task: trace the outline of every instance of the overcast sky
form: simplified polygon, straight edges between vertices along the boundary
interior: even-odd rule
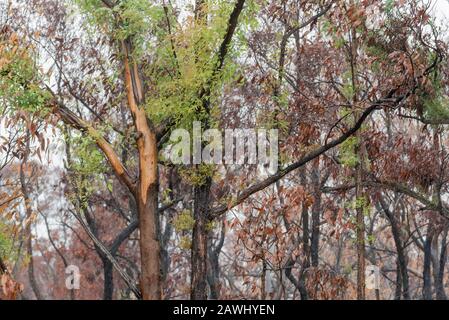
[[[447,0],[435,0],[435,9],[434,7],[435,12],[438,17],[447,21],[447,20],[449,16],[449,1]]]

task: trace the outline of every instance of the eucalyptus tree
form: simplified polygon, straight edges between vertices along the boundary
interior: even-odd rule
[[[8,69],[3,68],[3,96],[10,100],[6,103],[10,108],[39,114],[48,121],[62,120],[71,127],[82,132],[88,145],[94,143],[102,152],[118,180],[126,187],[136,204],[138,213],[141,249],[141,286],[143,299],[158,299],[162,297],[161,286],[158,201],[158,143],[167,131],[167,123],[187,124],[197,117],[210,102],[211,93],[219,82],[228,48],[244,1],[238,1],[235,6],[225,3],[219,3],[199,9],[213,16],[213,24],[187,24],[188,28],[182,29],[174,20],[177,14],[172,6],[144,1],[77,1],[76,3],[85,15],[85,21],[88,32],[101,30],[105,36],[93,35],[99,41],[110,40],[110,47],[103,49],[114,55],[110,64],[100,65],[102,75],[110,81],[122,80],[121,95],[126,97],[127,117],[126,132],[121,132],[110,123],[110,119],[105,121],[84,96],[82,81],[67,78],[74,75],[73,69],[67,68],[55,84],[52,72],[41,74],[37,64],[40,58],[52,58],[52,52],[45,53],[45,44],[58,40],[65,53],[59,56],[65,60],[70,59],[68,38],[57,38],[49,32],[44,34],[37,24],[29,23],[25,29],[17,25],[4,27],[3,36],[8,39],[8,46],[1,52],[11,56],[6,62]],[[16,2],[16,15],[29,14],[29,20],[44,15],[48,21],[53,17],[57,22],[50,31],[67,24],[62,12],[48,11],[58,6],[50,2],[40,6],[44,11],[28,13],[19,10],[21,2]],[[129,139],[134,144],[137,164],[123,162],[114,145],[121,139]],[[87,110],[83,113],[73,112],[78,102]],[[116,84],[105,84],[107,94],[116,89]],[[60,60],[54,59],[53,64],[59,70],[63,69]],[[96,71],[90,64],[89,77]],[[103,56],[106,52],[97,52],[98,56]],[[18,47],[22,54],[15,55]],[[113,110],[114,106],[107,106],[108,110]],[[81,84],[78,88],[74,88],[75,83]],[[171,33],[176,26],[176,34]],[[200,229],[202,239],[204,230]]]
[[[226,245],[227,212],[238,209],[245,218],[237,238],[251,254],[257,272],[261,262],[261,297],[266,297],[265,278],[269,272],[278,274],[281,289],[284,273],[303,298],[319,296],[307,288],[306,269],[320,267],[321,220],[330,201],[321,190],[325,182],[336,184],[351,176],[349,216],[356,218],[353,224],[357,250],[357,298],[365,299],[364,272],[366,245],[365,225],[371,206],[367,187],[391,188],[413,196],[434,210],[445,213],[446,208],[395,185],[372,179],[379,172],[370,172],[369,162],[381,157],[375,151],[377,116],[393,119],[404,115],[428,123],[437,123],[442,90],[435,90],[442,81],[441,66],[446,48],[428,13],[429,8],[419,0],[394,5],[394,1],[322,1],[198,0],[194,2],[133,0],[78,0],[61,2],[50,0],[11,1],[8,11],[13,19],[7,19],[1,29],[0,92],[2,106],[11,115],[22,115],[27,128],[35,128],[36,122],[56,127],[67,145],[66,162],[77,196],[71,199],[83,227],[106,262],[112,264],[138,296],[147,299],[164,299],[163,274],[167,268],[167,245],[172,221],[159,212],[182,194],[184,217],[190,235],[190,295],[192,299],[208,298],[207,286],[211,286],[213,298],[219,296],[219,253]],[[167,144],[173,128],[187,128],[192,134],[194,121],[202,122],[202,129],[248,126],[280,129],[279,171],[269,173],[253,166],[225,166],[197,163],[175,167],[159,152]],[[113,172],[127,201],[126,228],[116,237],[119,246],[138,226],[141,264],[140,291],[113,256],[117,246],[108,248],[99,238],[89,212],[94,188],[110,188],[112,183],[99,179],[107,171]],[[303,211],[290,219],[282,213],[293,202]],[[211,245],[218,221],[223,222],[215,248]],[[298,247],[306,253],[299,272],[295,272],[299,260]],[[173,172],[180,183],[177,189],[167,177]],[[42,131],[30,130],[32,136],[42,141]],[[312,229],[309,233],[309,206],[312,217]],[[266,208],[257,206],[258,200],[267,203]],[[272,204],[277,198],[282,211]],[[292,173],[301,169],[299,180]],[[403,245],[398,237],[398,251]]]

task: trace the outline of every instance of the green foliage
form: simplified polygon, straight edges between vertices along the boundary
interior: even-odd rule
[[[364,216],[369,216],[371,212],[371,209],[368,197],[362,196],[355,199],[348,204],[347,203],[347,208],[354,210],[362,209]],[[355,223],[355,220],[352,222]],[[353,217],[354,219],[356,218],[354,217]]]
[[[321,26],[321,30],[325,35],[330,36],[333,42],[334,47],[337,49],[341,49],[345,46],[346,42],[346,40],[342,34],[340,32],[339,28],[328,20],[323,19],[322,23],[320,24]]]
[[[449,97],[443,85],[444,81],[441,74],[439,70],[434,70],[429,77],[430,82],[426,86],[425,88],[417,90],[417,96],[421,104],[424,118],[432,121],[445,120],[449,119]],[[428,57],[429,64],[432,64],[437,58],[434,53],[430,53]]]
[[[88,23],[87,27],[100,28],[113,39],[119,41],[132,38],[133,42],[133,50],[132,54],[135,59],[139,59],[148,47],[149,43],[147,40],[150,33],[159,34],[158,26],[164,18],[164,12],[162,6],[152,5],[148,0],[126,0],[118,1],[114,7],[110,8],[106,7],[101,0],[75,0],[75,4],[77,4],[86,17]]]
[[[190,236],[186,235],[187,236],[182,236],[180,240],[180,245],[179,243],[180,248],[186,250],[190,250],[192,246],[192,240]]]
[[[111,179],[109,179],[106,184],[108,190],[112,193],[113,191],[113,180]]]
[[[71,201],[79,201],[82,207],[86,205],[90,197],[98,188],[103,187],[107,188],[111,193],[113,190],[113,181],[109,180],[105,182],[105,185],[99,185],[103,183],[101,176],[106,170],[107,168],[104,163],[104,156],[98,149],[92,137],[88,136],[80,135],[71,138],[71,146],[72,144],[70,169],[74,173],[72,181],[75,187],[76,193],[70,196]]]
[[[191,233],[194,227],[195,221],[192,215],[191,211],[186,209],[180,213],[173,219],[172,223],[176,231],[181,234],[179,245],[181,249],[187,250],[191,249],[192,244]]]
[[[424,99],[423,103],[424,107],[425,113],[426,118],[430,120],[434,120],[449,119],[449,97],[441,95],[437,95],[436,97],[428,99]]]
[[[194,223],[195,222],[193,217],[190,211],[188,210],[183,210],[173,221],[173,225],[175,229],[179,232],[184,231],[190,231],[193,229]]]
[[[9,50],[3,50],[0,52],[2,56],[2,62],[0,65],[0,95],[12,111],[17,109],[32,112],[38,112],[44,115],[48,112],[48,101],[51,97],[50,93],[39,86],[40,80],[37,68],[26,51],[20,51],[15,45]]]
[[[343,274],[347,275],[347,276],[351,274],[353,271],[353,266],[350,264],[345,264],[343,267],[343,271],[342,269]]]
[[[13,250],[13,241],[10,235],[10,233],[9,226],[0,221],[0,256],[4,261],[8,258],[10,258],[10,254]]]
[[[105,7],[101,0],[74,0],[85,14],[91,26],[102,28],[116,40],[131,39],[133,43],[132,59],[140,63],[145,54],[145,63],[141,64],[143,74],[147,79],[151,79],[151,94],[146,96],[145,109],[149,118],[157,125],[169,117],[176,123],[176,127],[188,128],[195,119],[201,121],[207,119],[212,127],[214,117],[218,120],[219,113],[217,107],[219,103],[224,84],[235,81],[240,73],[233,62],[246,45],[245,26],[257,26],[256,13],[259,9],[257,1],[248,1],[240,18],[240,23],[233,42],[228,48],[226,61],[221,70],[217,73],[218,52],[226,31],[229,16],[234,6],[234,2],[215,0],[206,0],[203,9],[207,15],[207,24],[199,20],[194,21],[193,17],[186,17],[185,23],[181,25],[176,22],[175,14],[169,4],[166,9],[167,15],[162,4],[152,4],[146,0],[122,0],[112,8]],[[171,33],[166,26],[167,20],[170,25]]]
[[[345,43],[345,39],[341,37],[337,38],[336,37],[334,44],[337,49],[340,49],[344,47]]]
[[[381,72],[381,64],[388,60],[388,54],[385,49],[381,44],[377,42],[377,39],[384,37],[383,35],[376,33],[378,32],[368,31],[368,39],[367,43],[366,50],[367,55],[373,58],[373,60],[370,66],[372,72],[376,73]]]
[[[164,203],[169,204],[171,202],[171,198],[170,197],[173,191],[171,189],[167,188],[165,189],[164,189],[161,196],[163,204]]]
[[[93,25],[98,25],[106,27],[112,24],[114,20],[113,11],[109,8],[108,8],[103,4],[102,0],[74,0],[74,3],[78,5],[83,13],[86,13],[87,18],[89,23]]]
[[[214,165],[206,164],[202,163],[196,167],[181,167],[179,170],[181,177],[186,181],[193,186],[200,186],[205,184],[207,178],[214,176],[215,170]]]
[[[148,116],[157,123],[165,119],[168,115],[176,120],[178,126],[187,127],[195,120],[210,119],[210,115],[205,108],[205,103],[208,99],[208,106],[212,113],[216,112],[223,85],[236,80],[238,74],[236,65],[232,63],[233,59],[239,56],[240,49],[245,43],[243,38],[236,37],[236,39],[228,49],[227,60],[220,72],[216,74],[218,51],[227,27],[227,20],[233,7],[232,3],[221,1],[207,1],[204,9],[208,14],[208,25],[204,24],[199,21],[190,21],[184,26],[172,31],[172,35],[159,32],[154,62],[145,70],[148,77],[155,79],[153,94],[148,99],[146,103]]]
[[[267,130],[274,129],[278,129],[281,134],[288,134],[290,126],[290,123],[288,119],[278,119],[280,118],[275,116],[279,113],[277,109],[273,111],[259,114],[256,122],[260,124],[258,126],[261,130],[262,128]]]
[[[385,0],[384,3],[385,8],[385,12],[388,14],[391,14],[393,11],[395,7],[395,0]]]
[[[346,99],[350,101],[353,99],[354,95],[354,90],[352,82],[352,74],[349,70],[342,75],[343,81],[344,79],[344,84],[341,90]]]
[[[104,157],[97,147],[92,137],[88,136],[79,136],[74,138],[73,139],[73,159],[71,169],[75,171],[81,175],[86,175],[99,174],[105,172]]]
[[[368,244],[373,245],[375,243],[376,239],[375,235],[371,234],[368,235],[366,241],[367,239]]]
[[[176,231],[181,234],[179,246],[181,249],[190,250],[192,245],[191,233],[194,227],[195,221],[190,210],[184,210],[173,219],[172,223]],[[208,232],[213,231],[217,224],[213,221],[209,221],[206,225],[206,229]]]
[[[357,137],[353,136],[344,141],[339,147],[340,155],[340,160],[343,165],[348,167],[353,168],[357,166],[359,162],[359,159],[355,151],[356,146],[359,144],[359,140]]]
[[[364,197],[360,197],[355,200],[355,208],[357,208],[358,209],[367,207],[368,203],[369,203],[368,200]]]
[[[320,25],[321,25],[321,30],[324,34],[331,35],[331,36],[335,34],[336,34],[337,30],[338,30],[337,26],[333,25],[330,20],[323,19],[323,20]]]
[[[214,230],[217,226],[217,223],[214,221],[209,221],[206,225],[206,231],[210,232]]]

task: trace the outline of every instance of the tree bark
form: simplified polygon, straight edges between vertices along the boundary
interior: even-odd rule
[[[424,300],[432,300],[432,292],[431,269],[431,248],[432,244],[433,232],[431,226],[429,225],[424,246],[424,252],[423,275],[423,285],[422,294]]]
[[[321,201],[320,181],[319,176],[319,162],[317,161],[314,165],[312,172],[312,180],[314,191],[314,202],[312,206],[312,226],[311,245],[310,249],[311,253],[311,263],[313,267],[318,267],[319,263],[319,252],[320,230],[320,223]]]
[[[438,267],[436,269],[434,266],[434,277],[436,297],[437,300],[447,300],[447,296],[444,289],[444,274],[445,266],[447,258],[446,244],[447,238],[447,230],[445,230],[442,237],[440,250],[439,257],[437,254],[432,261],[433,265]],[[436,238],[436,247],[438,247],[438,238]]]
[[[208,270],[207,266],[208,258],[208,231],[207,227],[209,220],[209,202],[210,188],[212,181],[210,177],[207,177],[205,183],[194,190],[194,212],[193,216],[195,221],[193,230],[191,256],[191,300],[203,300],[207,299],[207,278]]]
[[[129,58],[131,50],[131,44],[129,40],[124,40],[122,44],[124,56],[124,76],[128,102],[128,106],[132,113],[137,134],[137,146],[139,154],[139,177],[137,187],[134,191],[134,195],[137,205],[140,235],[141,275],[141,284],[142,298],[145,300],[158,300],[162,298],[161,283],[159,228],[158,203],[158,157],[157,140],[155,130],[149,122],[146,115],[145,109],[138,106],[144,102],[143,92],[144,92],[138,71],[138,67],[135,63],[131,64]]]
[[[296,279],[292,273],[292,269],[295,263],[295,262],[291,257],[287,262],[284,267],[286,277],[298,290],[300,294],[301,300],[308,300],[308,294],[305,283],[305,269],[303,265],[301,272],[300,273],[299,280]]]
[[[286,277],[295,287],[299,291],[301,300],[308,300],[308,293],[306,287],[305,281],[307,269],[310,267],[310,255],[309,236],[310,238],[309,229],[309,214],[307,206],[303,205],[301,214],[302,228],[302,235],[298,234],[298,243],[302,242],[304,259],[301,262],[301,268],[298,280],[293,276],[292,270],[296,262],[291,255],[284,266],[284,272]],[[307,179],[305,170],[300,170],[299,175],[301,185],[306,186],[307,184]],[[285,223],[288,230],[290,228],[290,224],[286,221]]]
[[[31,231],[32,219],[33,213],[31,207],[31,200],[29,196],[28,185],[26,179],[25,172],[25,168],[28,158],[30,151],[30,133],[31,132],[27,131],[26,140],[26,144],[23,159],[20,165],[20,176],[21,190],[23,197],[26,216],[26,225],[25,229],[26,245],[26,251],[28,256],[30,260],[28,264],[28,268],[27,272],[31,287],[35,295],[37,300],[43,300],[43,297],[41,293],[35,276],[34,263],[33,249],[32,238],[32,229]]]
[[[222,223],[221,231],[219,240],[215,247],[209,246],[209,261],[208,276],[208,280],[210,291],[210,298],[216,300],[220,298],[220,292],[221,288],[220,279],[220,267],[219,260],[220,254],[224,244],[225,236],[225,232],[226,232],[224,223]]]
[[[208,247],[208,235],[207,224],[211,221],[209,203],[212,181],[210,177],[206,177],[206,182],[202,185],[194,188],[194,225],[192,238],[191,267],[191,300],[200,300],[207,299],[207,279]],[[222,69],[228,52],[228,48],[231,42],[237,26],[239,17],[244,7],[245,0],[237,0],[229,17],[227,25],[227,29],[218,51],[218,58],[209,81],[213,81]],[[205,83],[205,87],[200,90],[199,97],[202,101],[202,110],[197,111],[205,111],[208,116],[210,116],[210,103],[211,85]],[[204,0],[195,0],[195,16],[198,22],[203,25],[207,25],[207,16],[203,9],[205,9]],[[205,122],[204,129],[208,129],[210,124]]]
[[[398,258],[396,261],[396,282],[394,299],[397,300],[401,300],[402,292],[402,281],[401,268]]]
[[[106,258],[102,259],[103,265],[104,280],[103,285],[104,283],[103,292],[103,300],[112,300],[113,298],[114,287],[113,280],[113,266],[111,262]]]
[[[220,277],[219,254],[213,250],[210,250],[209,255],[208,281],[210,290],[210,297],[211,299],[216,300],[220,298],[220,285],[219,281]]]
[[[401,274],[399,278],[401,281],[402,295],[405,300],[409,300],[410,298],[409,286],[408,265],[408,261],[403,242],[400,228],[399,223],[393,212],[391,212],[385,202],[380,198],[380,204],[386,216],[390,223],[397,254],[397,262],[400,274]]]
[[[7,272],[7,268],[4,262],[0,256],[0,274],[3,274]]]
[[[355,169],[355,190],[356,212],[356,226],[357,270],[357,300],[365,300],[365,248],[365,230],[364,211],[363,209],[365,196],[363,190],[363,156],[364,156],[362,148],[363,144],[362,137],[358,130],[355,134],[357,142],[354,152],[358,160]],[[358,45],[357,30],[353,27],[351,31],[350,51],[350,61],[353,95],[352,100],[353,106],[357,105],[359,99],[358,94],[357,67],[357,55]],[[359,111],[355,110],[354,113],[356,120],[359,116]],[[352,1],[350,5],[354,5]]]
[[[158,300],[162,298],[161,293],[161,280],[160,257],[160,250],[158,233],[157,186],[156,184],[150,184],[143,195],[139,192],[138,199],[139,227],[140,227],[140,244],[141,266],[141,286],[142,296],[144,300]]]

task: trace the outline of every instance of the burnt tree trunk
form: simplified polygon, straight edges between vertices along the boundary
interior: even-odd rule
[[[7,268],[4,262],[0,256],[0,274],[3,274],[7,272]]]
[[[442,237],[440,251],[438,256],[438,252],[432,261],[433,265],[438,267],[434,269],[434,278],[436,298],[438,300],[447,300],[447,296],[444,289],[444,274],[445,266],[447,258],[446,244],[447,238],[447,230],[445,230]],[[435,240],[435,248],[438,248],[438,237]]]
[[[306,287],[305,281],[307,269],[310,267],[310,251],[309,240],[310,236],[309,227],[309,216],[308,207],[303,204],[301,213],[302,229],[302,235],[297,235],[302,237],[297,242],[302,242],[304,259],[301,262],[299,278],[297,280],[292,272],[292,270],[297,262],[290,256],[284,266],[284,272],[286,277],[295,287],[299,291],[301,300],[308,300],[308,293]],[[307,185],[307,179],[305,170],[301,170],[299,174],[300,180],[302,185],[305,186]],[[285,222],[289,229],[290,228],[289,223]]]
[[[209,261],[208,276],[208,280],[210,291],[210,298],[216,300],[220,298],[220,292],[221,288],[220,279],[220,269],[219,260],[220,254],[224,244],[225,236],[225,232],[226,232],[224,223],[222,223],[221,232],[218,240],[214,247],[209,246]]]
[[[312,206],[312,229],[310,251],[311,259],[311,263],[313,267],[318,267],[319,263],[319,253],[320,231],[320,223],[321,201],[321,197],[320,184],[318,162],[314,166],[312,173],[312,181],[314,189],[314,202]]]
[[[396,263],[396,282],[394,299],[397,300],[401,300],[402,294],[402,279],[400,263],[399,262],[397,258]]]
[[[103,300],[112,300],[113,298],[114,287],[113,280],[113,266],[111,262],[106,258],[104,258],[103,260],[102,258],[103,268],[104,278],[103,285],[104,283],[103,292]]]
[[[209,255],[208,281],[210,290],[210,298],[214,300],[216,300],[220,298],[220,286],[219,279],[220,275],[219,258],[219,253],[214,250],[210,250]]]
[[[195,188],[194,193],[194,211],[193,216],[195,221],[193,231],[192,239],[191,262],[191,300],[204,300],[208,298],[207,278],[208,270],[207,266],[208,262],[208,239],[209,207],[210,189],[212,181],[210,177],[207,177],[204,184]]]
[[[206,182],[201,185],[194,188],[194,225],[192,239],[191,262],[191,299],[196,300],[207,299],[207,287],[208,241],[208,225],[210,221],[209,210],[210,191],[212,183],[212,179],[207,177]],[[238,24],[238,20],[244,6],[245,0],[237,0],[229,17],[225,34],[217,54],[217,60],[215,66],[212,71],[212,75],[208,80],[209,83],[204,83],[203,88],[199,91],[198,96],[202,102],[202,109],[197,112],[204,112],[210,117],[210,106],[211,84],[215,77],[219,75],[225,62],[229,47]],[[205,0],[195,0],[195,23],[202,25],[207,25],[207,6]],[[211,126],[207,117],[204,126],[205,131]]]
[[[424,243],[424,251],[423,274],[423,284],[422,295],[424,300],[432,300],[432,291],[431,268],[431,253],[432,241],[433,235],[431,226],[429,225],[427,234],[426,239]]]
[[[382,208],[390,223],[391,228],[394,241],[397,253],[397,258],[398,270],[400,273],[400,277],[397,278],[401,280],[402,295],[405,300],[410,300],[409,284],[408,265],[408,261],[403,242],[400,227],[397,219],[393,212],[391,212],[385,202],[380,198],[380,203]]]

